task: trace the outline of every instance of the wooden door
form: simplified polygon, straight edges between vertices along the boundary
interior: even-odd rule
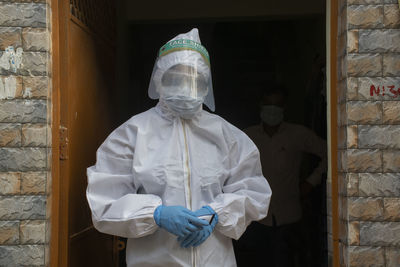
[[[116,237],[100,233],[92,227],[91,215],[87,202],[85,193],[87,185],[86,168],[95,163],[96,150],[112,129],[112,111],[111,107],[113,98],[115,71],[115,47],[114,43],[115,37],[115,8],[112,0],[53,0],[53,20],[58,19],[54,35],[53,40],[56,52],[53,56],[53,71],[56,77],[53,77],[53,102],[56,110],[53,114],[53,134],[59,137],[59,148],[53,146],[53,191],[53,214],[57,219],[52,219],[52,227],[58,228],[51,232],[56,235],[51,241],[51,254],[52,266],[68,267],[91,266],[101,267],[117,266],[118,262],[116,251]]]

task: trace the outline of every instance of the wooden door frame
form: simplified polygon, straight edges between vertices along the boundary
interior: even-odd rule
[[[69,225],[70,217],[69,210],[70,180],[68,179],[70,172],[70,164],[72,164],[68,159],[68,149],[60,149],[65,142],[60,138],[68,138],[68,131],[62,131],[63,126],[70,126],[70,118],[68,115],[69,88],[70,60],[70,38],[72,37],[71,26],[71,22],[92,36],[96,36],[89,28],[70,13],[70,0],[49,0],[51,19],[51,106],[52,148],[51,171],[51,190],[48,200],[48,210],[50,210],[50,229],[49,260],[50,266],[65,267],[69,266],[70,246],[71,239]],[[115,256],[118,252],[116,246],[113,246]],[[94,227],[89,227],[78,234],[80,234]],[[117,239],[114,237],[115,245]],[[73,238],[78,237],[75,234]]]
[[[333,259],[332,266],[339,267],[340,265],[339,236],[339,205],[338,170],[338,136],[337,131],[338,127],[337,118],[337,49],[338,23],[338,14],[339,4],[338,0],[327,0],[327,6],[329,6],[327,17],[329,13],[329,32],[329,43],[327,43],[328,53],[327,52],[329,67],[329,101],[330,111],[326,114],[330,114],[329,123],[330,121],[330,138],[328,141],[330,144],[330,174],[331,180],[332,222],[332,240],[328,240],[328,242],[332,242],[333,248]]]
[[[62,93],[68,84],[67,75],[62,75],[64,69],[63,62],[67,62],[68,57],[67,52],[67,40],[69,12],[69,0],[50,0],[49,5],[51,16],[51,85],[49,89],[51,92],[51,105],[52,149],[51,172],[51,190],[47,205],[51,205],[50,210],[50,249],[49,254],[50,266],[59,267],[66,266],[68,255],[68,209],[67,204],[62,201],[68,191],[64,186],[69,187],[60,180],[60,125],[61,114],[60,106]],[[338,201],[338,170],[337,157],[338,153],[337,148],[337,55],[336,48],[337,44],[338,6],[338,0],[326,0],[330,6],[329,23],[330,49],[328,52],[330,68],[330,78],[329,82],[330,90],[330,141],[330,163],[331,169],[332,224],[333,248],[333,266],[339,267],[339,224]]]
[[[50,224],[50,266],[54,266],[61,267],[66,266],[68,255],[68,207],[64,208],[68,203],[63,202],[67,193],[60,174],[60,148],[61,104],[61,97],[65,97],[66,90],[63,89],[68,88],[67,79],[67,75],[61,75],[67,69],[64,63],[67,62],[68,57],[67,50],[67,45],[68,23],[69,11],[67,14],[69,4],[69,0],[50,0],[51,18],[51,85],[51,96],[52,110],[51,114],[52,140],[51,181],[51,190],[50,201],[51,205]]]
[[[60,230],[59,221],[59,191],[60,187],[59,182],[59,132],[55,129],[59,129],[60,125],[60,105],[59,107],[60,99],[60,47],[59,49],[60,41],[60,26],[59,22],[60,18],[59,0],[50,0],[51,28],[51,95],[51,104],[52,112],[51,110],[52,144],[51,175],[51,190],[49,198],[51,203],[50,216],[50,245],[49,266],[57,266],[59,257],[59,228]]]

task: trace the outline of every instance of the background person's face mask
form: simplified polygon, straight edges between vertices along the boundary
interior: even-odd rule
[[[284,109],[281,107],[273,105],[263,105],[261,109],[260,116],[263,122],[271,126],[276,126],[280,124],[283,120],[284,114]]]

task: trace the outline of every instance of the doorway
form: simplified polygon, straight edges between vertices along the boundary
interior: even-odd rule
[[[113,57],[117,62],[96,62],[98,68],[114,66],[114,70],[99,70],[100,74],[115,73],[115,80],[111,77],[103,86],[107,88],[98,96],[104,104],[96,106],[107,120],[102,129],[97,129],[98,134],[87,153],[90,162],[94,163],[95,149],[110,130],[128,119],[133,115],[144,111],[154,106],[157,102],[147,97],[147,89],[156,54],[160,46],[177,34],[198,27],[203,44],[210,52],[216,107],[216,113],[239,128],[244,129],[259,122],[259,101],[261,88],[270,82],[277,81],[285,85],[289,90],[288,107],[285,117],[290,122],[305,125],[326,139],[326,109],[321,108],[326,100],[326,92],[323,86],[324,81],[323,70],[325,54],[325,9],[320,0],[301,5],[297,2],[283,4],[255,0],[253,5],[249,3],[226,9],[231,3],[218,3],[212,11],[201,8],[187,12],[185,8],[169,7],[171,12],[160,13],[161,7],[154,12],[152,7],[143,7],[132,9],[132,1],[128,1],[119,7],[118,21],[118,37],[114,46],[110,47],[107,39],[104,46],[97,46],[99,37],[92,34],[89,42],[95,42],[98,49],[93,52],[101,53],[93,56],[92,61]],[[304,241],[306,248],[306,258],[315,257],[320,265],[314,266],[323,266],[327,263],[326,226],[326,186],[322,182],[304,205],[311,210],[311,221],[306,222],[309,226],[302,229],[307,233],[310,229],[318,229],[317,234]],[[115,256],[118,245],[120,249],[119,261],[113,259],[113,266],[124,266],[123,241],[100,236],[96,240],[107,240],[107,251]],[[306,177],[315,165],[316,159],[306,155],[302,169],[302,177]],[[91,226],[84,225],[75,232],[87,236],[89,242],[93,232]],[[86,203],[83,189],[73,197],[78,199],[71,203],[80,210],[79,203]],[[78,252],[84,245],[77,236],[73,236]],[[85,174],[80,170],[80,188],[84,189]],[[66,10],[70,10],[69,4],[76,1],[60,1]],[[79,25],[79,21],[74,21],[78,26],[88,32],[84,25]],[[64,204],[60,204],[60,212],[68,208]],[[63,220],[60,214],[61,222],[68,225],[68,220]],[[107,51],[108,57],[101,56],[103,51]],[[70,245],[62,245],[60,249],[67,249]],[[62,201],[68,201],[71,196],[66,196]],[[87,222],[90,218],[80,216]],[[66,162],[60,162],[61,168]],[[211,17],[203,15],[211,13]],[[95,114],[96,107],[91,114]],[[69,210],[73,217],[74,212]]]
[[[326,119],[325,54],[325,16],[322,14],[310,16],[291,18],[261,18],[226,20],[220,18],[204,21],[183,20],[175,21],[136,22],[129,25],[126,33],[129,50],[124,50],[126,80],[120,71],[119,87],[121,95],[118,114],[119,123],[126,121],[130,116],[144,111],[156,105],[157,101],[148,98],[147,91],[156,53],[165,42],[179,33],[186,32],[197,26],[202,43],[208,50],[210,55],[216,108],[216,114],[222,117],[242,130],[260,123],[260,99],[263,90],[270,85],[277,83],[284,85],[288,90],[287,107],[285,113],[285,121],[306,126],[322,138],[326,140]],[[301,246],[298,252],[297,266],[328,266],[327,251],[326,194],[325,175],[321,183],[301,203],[305,215],[300,223]],[[305,179],[313,170],[318,163],[319,159],[310,155],[304,155],[299,179]],[[235,242],[236,254],[239,266],[249,266],[248,256],[252,254],[240,245],[240,240]]]

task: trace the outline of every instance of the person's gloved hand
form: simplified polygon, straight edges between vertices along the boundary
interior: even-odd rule
[[[200,217],[200,218],[206,216],[212,217],[210,216],[215,215],[213,216],[217,215],[215,211],[209,206],[203,206],[203,207],[195,211],[194,212],[195,216]],[[210,223],[212,222],[210,221],[209,221]]]
[[[198,218],[195,213],[181,206],[165,206],[161,205],[156,208],[154,214],[154,218],[157,224],[162,228],[173,234],[177,235],[179,237],[183,237],[197,230],[201,229],[201,227],[209,224],[206,221]]]
[[[214,216],[208,225],[204,226],[199,230],[191,233],[183,237],[178,237],[178,242],[180,242],[181,247],[185,247],[186,248],[190,246],[196,247],[203,243],[210,235],[218,222],[218,216],[214,210],[210,207],[209,206],[205,206],[200,209],[194,212],[198,217],[200,217],[210,215],[214,215]]]

